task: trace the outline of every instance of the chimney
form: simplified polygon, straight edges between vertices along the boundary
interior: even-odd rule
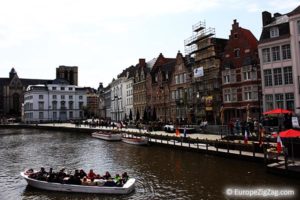
[[[272,19],[272,17],[271,13],[270,13],[266,11],[265,11],[263,12],[262,13],[262,20],[263,26],[265,26],[271,23]]]
[[[145,59],[144,58],[140,58],[139,61],[140,68],[141,67],[145,67],[146,65]]]
[[[279,13],[274,13],[274,17],[279,17],[283,15]]]
[[[235,18],[233,21],[232,28],[235,29],[239,27],[239,24]]]

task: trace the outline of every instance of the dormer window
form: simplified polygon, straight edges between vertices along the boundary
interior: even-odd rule
[[[279,31],[278,27],[272,27],[270,30],[270,38],[274,38],[279,36]]]
[[[240,56],[240,49],[234,49],[234,56],[237,58],[241,57]]]

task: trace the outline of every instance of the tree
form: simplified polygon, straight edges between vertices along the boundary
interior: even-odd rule
[[[130,108],[129,119],[131,122],[133,120],[132,111]]]
[[[136,121],[139,121],[140,117],[139,109],[137,109],[136,116]]]
[[[145,107],[143,115],[143,121],[148,121],[147,111]]]
[[[156,121],[157,119],[155,106],[153,109],[152,117],[152,121]]]

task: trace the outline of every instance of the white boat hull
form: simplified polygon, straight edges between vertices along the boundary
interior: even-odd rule
[[[131,192],[135,189],[135,180],[134,178],[130,178],[123,186],[124,187],[117,187],[97,186],[91,186],[79,185],[65,184],[42,181],[30,178],[22,172],[21,171],[21,176],[25,179],[30,186],[40,189],[52,191],[69,192],[88,193],[109,194],[127,194]]]
[[[92,137],[93,137],[109,141],[121,141],[122,139],[122,135],[118,133],[104,133],[94,132],[93,134],[92,132]]]
[[[122,140],[124,142],[128,144],[137,145],[148,145],[148,139],[147,137],[137,138],[127,138],[123,137]]]

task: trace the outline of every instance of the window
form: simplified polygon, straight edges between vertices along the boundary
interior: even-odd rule
[[[68,88],[70,92],[71,91],[74,89],[71,87]]]
[[[272,57],[273,61],[277,61],[280,60],[280,47],[278,46],[274,46],[276,47],[272,47]]]
[[[83,109],[83,102],[79,102],[79,109]]]
[[[288,43],[287,45],[283,45],[282,48],[282,58],[283,60],[287,59],[291,59],[291,55],[290,46]]]
[[[275,94],[275,100],[277,108],[284,108],[284,98],[283,94]]]
[[[178,76],[177,74],[175,77],[175,84],[178,84],[179,83]]]
[[[43,95],[39,95],[39,99],[43,99]]]
[[[234,55],[236,58],[240,57],[240,49],[234,49]]]
[[[251,87],[244,87],[244,100],[251,100],[252,98],[252,94]]]
[[[243,79],[244,81],[247,80],[251,80],[251,70],[249,66],[245,66],[247,67],[243,67],[242,71],[243,75]]]
[[[57,118],[57,112],[53,112],[53,120],[56,120]]]
[[[39,110],[43,110],[44,108],[44,102],[38,102],[38,108]]]
[[[42,120],[44,117],[44,113],[43,112],[39,112],[39,120]]]
[[[264,48],[266,49],[262,49],[262,51],[263,63],[266,63],[271,61],[270,53],[270,49],[268,48]]]
[[[65,90],[65,87],[61,87],[61,90]]]
[[[81,101],[83,98],[83,96],[80,95],[79,98]]]
[[[266,69],[268,70],[264,70],[264,84],[267,88],[267,86],[272,86],[273,85],[272,82],[272,73],[271,69]]]
[[[274,108],[273,103],[273,95],[271,94],[267,95],[265,95],[266,109],[266,111],[271,110]]]
[[[232,93],[231,98],[231,102],[237,102],[237,89],[236,88],[232,88],[231,91],[231,95]]]
[[[289,110],[293,111],[295,107],[294,106],[294,94],[292,93],[287,93],[285,94],[286,106],[287,110]]]
[[[57,99],[57,95],[53,95],[52,97],[53,99]]]
[[[292,71],[292,67],[290,65],[289,67],[285,67],[283,68],[284,70],[284,84],[293,84],[293,79],[292,75],[293,75]]]
[[[69,95],[69,99],[73,99],[73,96],[71,95]]]
[[[69,118],[72,119],[73,117],[73,112],[71,110],[69,113]]]
[[[65,109],[66,108],[65,105],[65,101],[61,101],[61,109]]]
[[[61,99],[65,99],[65,95],[61,95]]]
[[[224,76],[224,85],[226,83],[230,83],[230,75],[228,74]]]
[[[69,101],[69,109],[73,109],[73,101]]]
[[[226,102],[230,102],[231,100],[231,98],[230,89],[224,89],[224,101]]]
[[[273,68],[274,78],[274,85],[282,85],[282,72],[281,68],[275,68],[274,70]]]
[[[270,37],[272,38],[280,36],[279,35],[279,31],[278,27],[272,27],[270,30]]]
[[[52,104],[53,110],[57,109],[57,101],[53,101]]]
[[[298,21],[297,22],[298,34],[300,34],[300,20]]]
[[[56,90],[56,87],[52,87],[52,90]]]

